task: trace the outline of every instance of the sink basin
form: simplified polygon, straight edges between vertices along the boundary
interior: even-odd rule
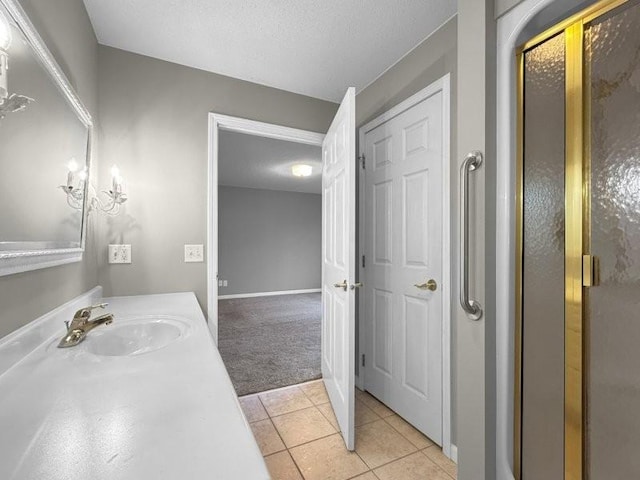
[[[188,329],[188,325],[185,321],[175,317],[155,315],[147,317],[138,317],[130,319],[123,319],[119,321],[117,317],[112,325],[99,327],[89,333],[83,344],[85,350],[95,355],[106,356],[134,356],[158,350],[163,348],[178,340],[185,335]]]

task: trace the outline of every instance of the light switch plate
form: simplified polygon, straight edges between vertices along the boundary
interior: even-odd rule
[[[108,264],[131,264],[131,244],[110,244],[108,247]]]
[[[195,263],[204,261],[204,248],[202,244],[184,244],[184,262],[189,263]]]

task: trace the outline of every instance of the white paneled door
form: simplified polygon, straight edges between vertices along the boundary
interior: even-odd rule
[[[444,317],[443,301],[449,293],[448,250],[448,232],[443,229],[445,212],[448,208],[448,146],[448,107],[443,88],[433,88],[409,108],[397,108],[364,127],[361,134],[361,149],[365,154],[364,229],[365,266],[364,270],[365,388],[438,444],[443,441],[443,325]]]
[[[355,88],[349,88],[323,142],[323,181],[322,204],[323,211],[322,242],[322,300],[323,304],[322,327],[322,373],[327,391],[347,448],[354,450],[354,387],[355,365],[355,283],[356,186],[355,182],[356,166],[355,137]]]

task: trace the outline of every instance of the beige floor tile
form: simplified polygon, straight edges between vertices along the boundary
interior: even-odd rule
[[[273,480],[304,480],[297,468],[290,455],[286,450],[278,453],[265,457],[265,462]]]
[[[274,425],[288,448],[292,447],[333,434],[337,431],[319,410],[315,407],[305,409],[296,411],[272,418]]]
[[[380,420],[356,428],[356,445],[355,443],[356,451],[369,467],[373,469],[416,451],[418,449],[401,435],[385,421]]]
[[[360,400],[356,400],[355,405],[355,418],[354,422],[356,427],[381,419],[381,417],[375,413],[367,406],[362,402]]]
[[[337,431],[341,431],[336,417],[332,407],[330,403],[326,404],[318,405],[317,407],[325,417]]]
[[[397,415],[388,417],[384,419],[414,445],[419,449],[424,449],[435,444],[427,437],[403,419]]]
[[[268,415],[261,402],[258,395],[251,395],[249,396],[241,397],[239,400],[243,411],[249,423],[267,419]]]
[[[451,476],[455,479],[457,476],[457,466],[455,462],[445,456],[439,446],[433,446],[423,450],[422,451],[425,455]]]
[[[267,412],[271,417],[310,407],[313,406],[311,402],[299,387],[295,386],[284,389],[267,392],[260,394],[259,396]]]
[[[290,449],[292,456],[306,480],[346,480],[365,472],[369,469],[358,455],[345,449],[341,435],[336,434]]]
[[[384,418],[389,416],[394,415],[394,412],[381,402],[367,392],[363,392],[360,394],[358,394],[359,399],[379,416]]]
[[[266,456],[280,451],[285,450],[285,446],[270,419],[266,419],[250,424],[255,438],[259,446],[263,456]]]
[[[381,480],[451,480],[451,478],[440,468],[434,463],[419,452],[417,452],[376,469],[373,473]]]
[[[318,381],[309,383],[308,384],[300,385],[300,387],[314,405],[318,405],[330,402],[326,391],[323,380]]]
[[[353,477],[353,479],[351,480],[379,480],[377,476],[375,476],[373,472],[370,471],[362,475],[358,475],[357,477]]]

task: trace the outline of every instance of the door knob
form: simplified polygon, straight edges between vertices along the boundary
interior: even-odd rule
[[[435,280],[431,279],[429,279],[426,283],[420,284],[415,284],[414,286],[422,290],[426,290],[435,291],[437,290],[437,284]]]
[[[351,284],[350,289],[353,290],[356,288],[361,288],[363,285],[364,284],[360,282],[356,282],[358,283]]]
[[[339,288],[343,288],[344,291],[346,291],[348,287],[347,280],[343,280],[343,282],[341,283],[336,283],[335,282],[334,287]]]

